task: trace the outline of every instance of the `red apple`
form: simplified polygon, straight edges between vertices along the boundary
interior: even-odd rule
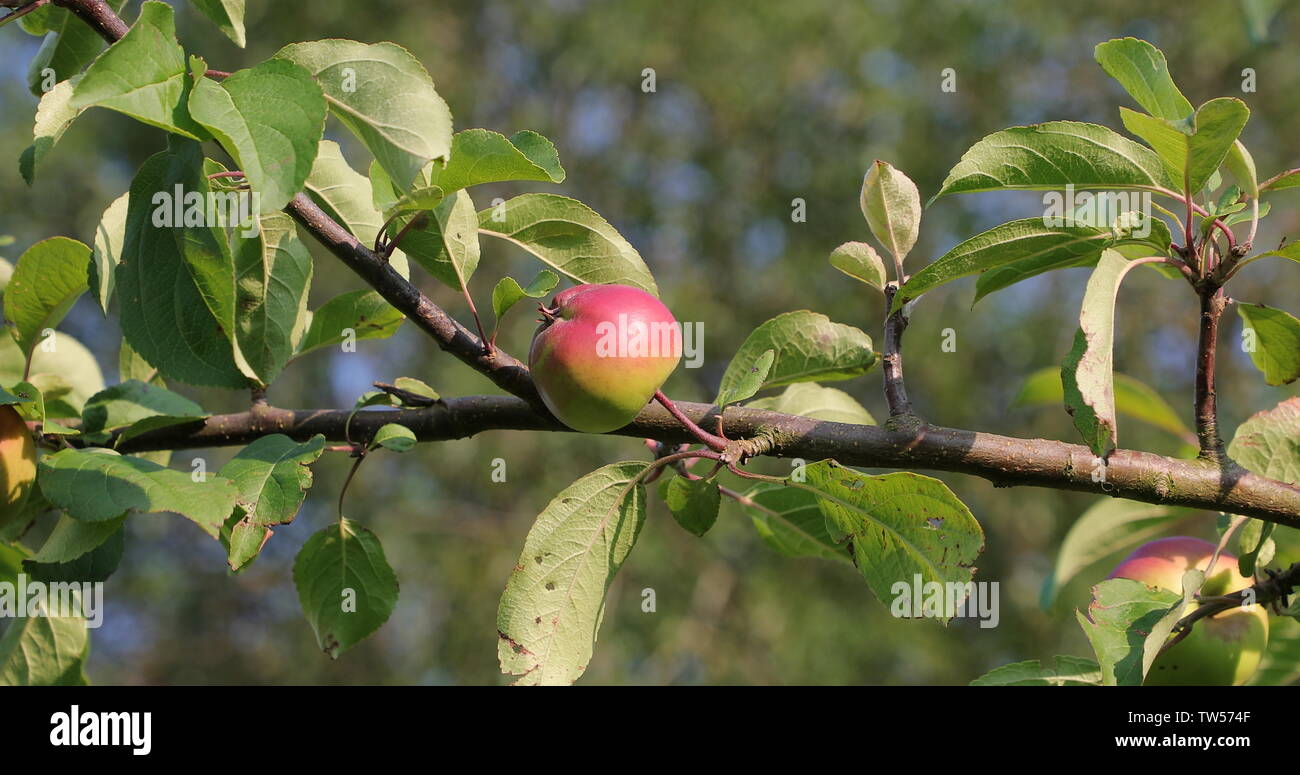
[[[631,286],[587,284],[570,288],[556,295],[549,306],[540,307],[544,318],[533,339],[529,359],[534,381],[546,406],[563,423],[574,430],[591,433],[609,432],[628,424],[646,404],[680,362],[682,334],[672,313],[653,295]]]
[[[1269,619],[1262,605],[1250,609],[1236,608],[1196,622],[1190,635],[1156,659],[1145,680],[1144,685],[1240,685],[1249,679],[1257,668],[1267,644]],[[1192,537],[1171,537],[1144,543],[1113,571],[1109,578],[1127,578],[1182,594],[1182,574],[1190,568],[1205,570],[1215,549],[1213,543]],[[1201,595],[1220,595],[1234,592],[1251,585],[1253,581],[1239,574],[1237,558],[1225,552],[1220,554],[1213,571],[1201,589]]]

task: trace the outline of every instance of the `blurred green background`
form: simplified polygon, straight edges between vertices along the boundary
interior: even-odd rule
[[[539,131],[556,142],[569,179],[559,187],[497,185],[474,193],[480,202],[526,190],[552,190],[581,199],[603,214],[643,253],[677,319],[705,325],[704,368],[677,371],[665,390],[684,400],[709,400],[731,354],[753,327],[783,310],[811,308],[877,335],[882,313],[880,297],[828,267],[826,257],[839,242],[868,238],[856,197],[870,161],[884,158],[912,176],[927,199],[969,145],[1008,125],[1063,118],[1118,126],[1117,105],[1131,103],[1091,59],[1095,43],[1126,34],[1148,39],[1167,52],[1175,78],[1194,104],[1216,96],[1242,96],[1254,111],[1243,135],[1264,177],[1300,164],[1293,126],[1300,115],[1299,14],[1279,3],[1096,2],[1080,5],[1016,1],[730,3],[459,0],[441,3],[249,0],[247,50],[237,49],[184,2],[176,2],[181,43],[220,70],[257,64],[288,42],[333,37],[401,43],[426,65],[460,127]],[[306,538],[329,521],[349,459],[329,454],[316,467],[316,485],[296,523],[279,529],[251,570],[230,576],[220,547],[183,519],[161,515],[131,518],[124,564],[107,584],[106,625],[94,634],[89,674],[97,684],[496,684],[496,603],[533,518],[564,485],[605,462],[646,456],[637,439],[500,432],[368,460],[348,497],[346,514],[377,531],[402,584],[398,610],[378,633],[334,663],[318,651],[290,579],[291,560]],[[604,625],[584,683],[960,684],[1010,660],[1090,653],[1070,610],[1086,600],[1086,585],[1069,589],[1053,611],[1039,608],[1039,591],[1065,529],[1095,498],[1035,489],[996,490],[983,480],[944,474],[985,528],[987,543],[975,580],[1000,582],[1000,626],[896,620],[850,568],[773,554],[733,503],[702,541],[683,532],[654,497],[640,542],[610,591]],[[1069,269],[1014,286],[972,308],[973,278],[930,293],[919,306],[905,343],[909,390],[921,414],[938,424],[1074,441],[1064,410],[1009,408],[1025,375],[1060,362],[1072,337],[1086,271]],[[16,171],[37,100],[26,90],[26,65],[40,43],[12,25],[0,32],[0,232],[17,238],[2,254],[11,260],[34,241],[59,233],[89,242],[101,213],[165,136],[110,111],[92,110],[77,121],[27,188]],[[317,353],[295,363],[269,392],[272,403],[287,407],[348,406],[373,381],[413,375],[451,396],[496,390],[408,326],[389,341],[361,342],[357,354]],[[1183,285],[1140,271],[1121,292],[1116,368],[1152,384],[1191,422],[1195,300]],[[1037,194],[988,194],[946,198],[927,209],[912,270],[979,230],[1043,210]],[[1239,347],[1240,321],[1228,314],[1219,398],[1226,430],[1297,391],[1266,386]],[[1297,268],[1261,260],[1233,284],[1233,297],[1296,310]],[[61,327],[91,347],[111,382],[117,373],[118,329],[85,298]],[[482,308],[499,276],[531,277],[538,265],[514,249],[488,242],[473,288]],[[318,250],[313,305],[360,284],[339,262]],[[1285,192],[1261,227],[1260,246],[1300,232],[1295,193]],[[1179,443],[1162,432],[1121,420],[1121,445],[1175,454]],[[499,342],[516,355],[526,354],[533,316],[516,311]],[[839,386],[884,416],[878,371]],[[218,412],[243,409],[247,395],[174,386]],[[367,168],[366,152],[332,120],[327,129],[356,169]],[[420,286],[453,314],[468,319],[463,299],[419,275]],[[172,465],[187,470],[196,456],[215,471],[230,450],[177,452]],[[1190,518],[1180,531],[1212,536],[1214,514]],[[1242,69],[1256,70],[1258,93],[1242,94]],[[793,199],[806,201],[807,221],[791,222]],[[956,71],[956,92],[939,89],[945,67]],[[656,92],[642,92],[643,68],[655,69]],[[788,472],[785,461],[759,461],[757,471]],[[641,611],[645,588],[656,590],[657,611]],[[507,482],[490,480],[496,458],[506,461]],[[940,349],[947,328],[956,332],[956,352]]]

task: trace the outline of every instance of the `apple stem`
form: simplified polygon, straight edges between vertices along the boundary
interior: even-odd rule
[[[668,412],[701,442],[716,452],[722,452],[728,447],[728,441],[721,437],[710,433],[702,428],[685,415],[661,390],[656,390],[654,397]]]

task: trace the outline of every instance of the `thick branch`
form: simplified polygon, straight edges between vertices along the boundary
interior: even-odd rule
[[[1147,502],[1242,514],[1300,528],[1300,488],[1234,468],[1226,471],[1209,461],[1175,459],[1128,449],[1111,453],[1104,482],[1093,480],[1093,454],[1086,447],[1051,440],[1025,439],[930,426],[908,431],[837,423],[759,410],[727,408],[724,426],[729,438],[764,437],[773,440],[769,455],[810,460],[833,458],[846,465],[948,471],[983,477],[998,486],[1034,486],[1094,493]],[[508,396],[479,396],[446,399],[443,405],[421,409],[364,411],[351,420],[352,441],[365,441],[383,424],[396,422],[410,428],[421,441],[458,439],[489,430],[567,431],[550,416],[537,413],[524,401]],[[320,433],[332,441],[342,441],[349,410],[291,410],[266,407],[257,413],[220,415],[185,426],[173,426],[137,436],[120,446],[122,452],[243,445],[263,435],[281,432],[301,441]],[[652,404],[615,434],[674,443],[697,440],[664,408]],[[677,407],[696,424],[707,425],[717,413],[709,404],[677,402]]]

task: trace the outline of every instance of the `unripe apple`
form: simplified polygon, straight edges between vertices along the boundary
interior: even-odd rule
[[[1190,634],[1155,660],[1144,683],[1148,685],[1240,685],[1249,679],[1258,667],[1268,639],[1268,618],[1263,606],[1257,605],[1250,608],[1238,607],[1195,622]],[[1110,578],[1128,578],[1181,594],[1183,572],[1191,568],[1205,570],[1215,549],[1212,543],[1194,537],[1172,537],[1145,543],[1137,549],[1112,572]],[[1237,557],[1221,552],[1211,575],[1207,577],[1201,591],[1202,596],[1224,595],[1248,587],[1253,583],[1238,572]]]
[[[5,524],[20,513],[25,505],[35,480],[36,472],[36,450],[32,435],[23,419],[12,405],[0,406],[0,525]]]
[[[637,288],[621,285],[584,284],[566,290],[556,295],[549,305],[540,308],[544,317],[531,343],[529,363],[537,389],[549,410],[568,427],[581,432],[604,433],[624,426],[637,415],[676,367],[681,355],[681,332],[671,312],[654,296]]]

